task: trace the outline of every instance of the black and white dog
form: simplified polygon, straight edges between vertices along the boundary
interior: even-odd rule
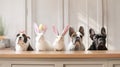
[[[75,32],[73,28],[71,27],[70,26],[69,31],[70,39],[71,37],[70,43],[67,49],[67,50],[72,51],[76,51],[85,50],[85,48],[82,41],[83,40],[84,32],[84,28],[81,26],[80,25],[79,32]]]
[[[16,42],[15,49],[17,51],[32,51],[33,49],[30,44],[30,36],[29,38],[26,34],[22,33],[18,33],[20,34],[17,34],[16,38]]]
[[[92,44],[89,48],[88,50],[107,50],[106,45],[106,31],[104,27],[102,27],[101,30],[101,34],[95,34],[95,31],[91,28],[89,31],[90,36],[91,40],[93,40]]]

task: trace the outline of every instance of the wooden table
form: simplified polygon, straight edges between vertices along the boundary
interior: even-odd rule
[[[25,51],[17,52],[8,48],[9,49],[6,49],[0,50],[0,67],[120,67],[120,51],[42,51],[38,52],[34,51]]]
[[[3,49],[5,50],[0,50],[0,58],[75,58],[73,59],[78,58],[120,58],[120,51],[38,51],[40,52],[34,51],[27,51],[17,52],[13,50],[9,49]]]

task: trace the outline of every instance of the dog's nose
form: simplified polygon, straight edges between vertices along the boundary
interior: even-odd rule
[[[19,37],[20,40],[22,37]]]
[[[78,40],[81,38],[77,37],[75,38]]]

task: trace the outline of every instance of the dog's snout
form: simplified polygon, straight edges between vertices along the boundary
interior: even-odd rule
[[[78,40],[81,38],[77,37],[75,38]]]
[[[22,37],[19,37],[20,40]]]

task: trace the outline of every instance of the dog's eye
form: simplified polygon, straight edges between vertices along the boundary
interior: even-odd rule
[[[73,33],[71,37],[76,37],[76,33]]]
[[[24,33],[23,36],[26,36]]]
[[[20,34],[15,35],[18,37]]]
[[[76,37],[76,34],[74,34],[73,37]]]
[[[79,36],[82,38],[82,35]]]

